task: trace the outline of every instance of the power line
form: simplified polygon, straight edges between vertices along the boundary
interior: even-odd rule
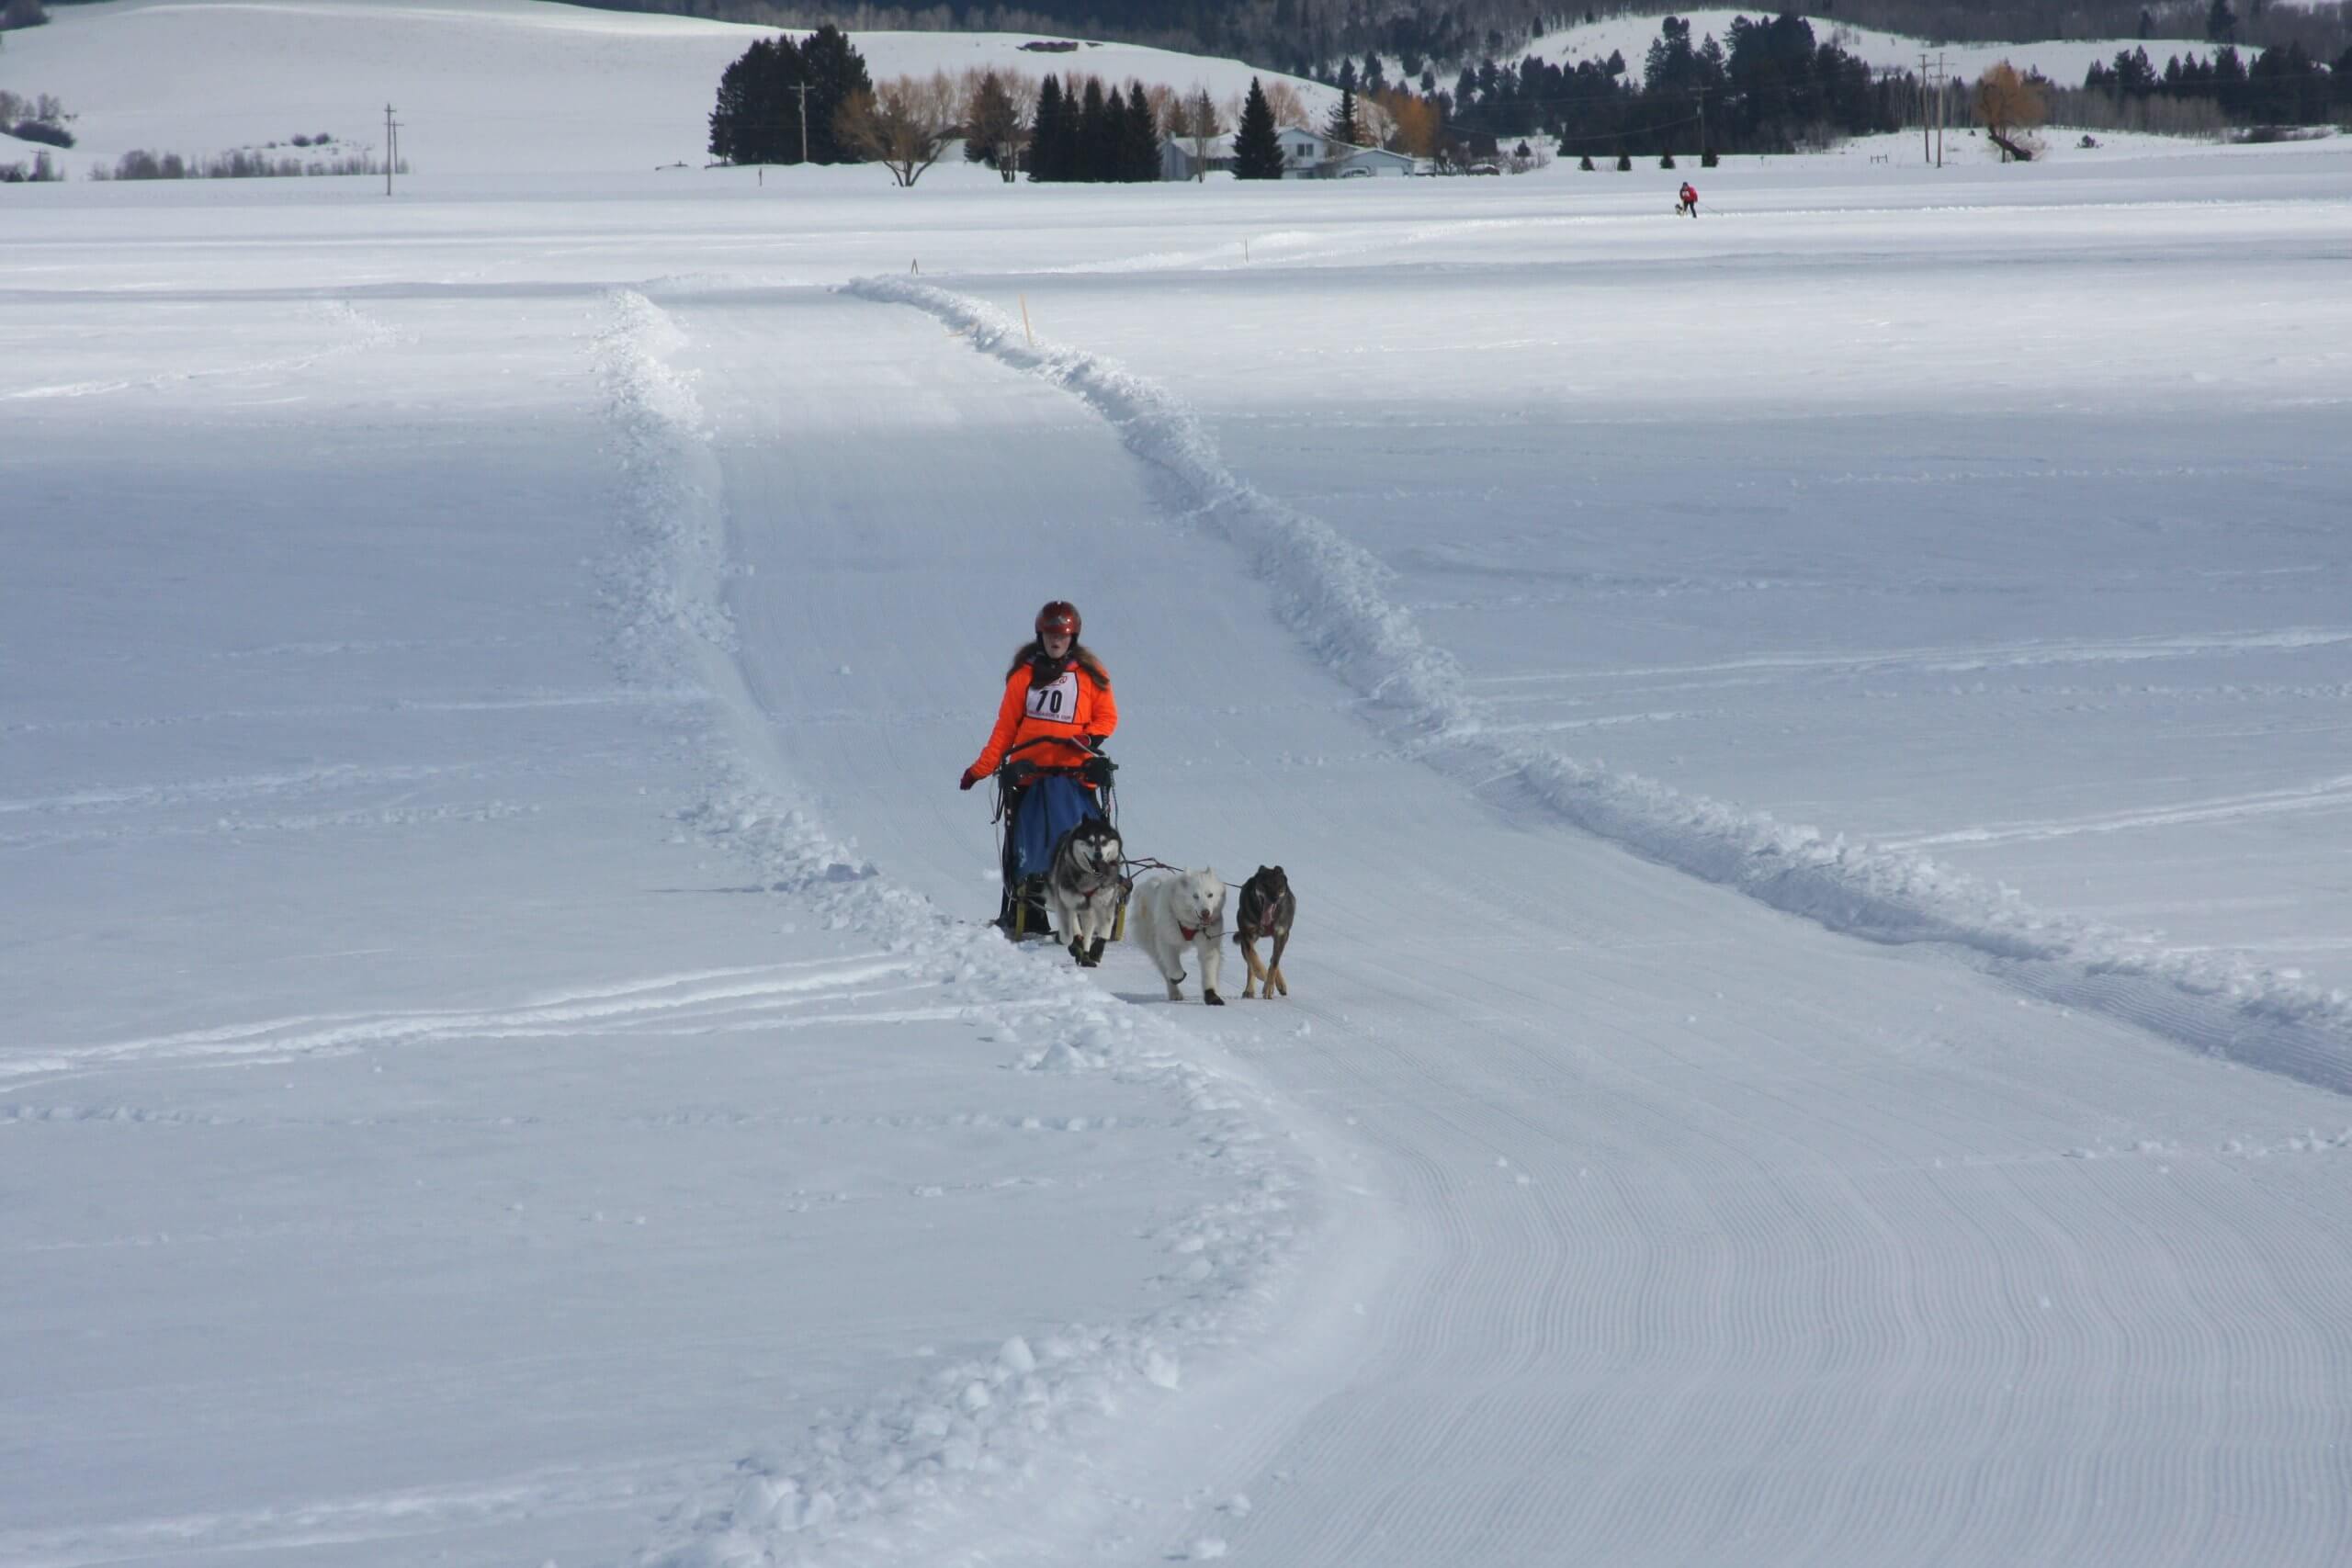
[[[1559,143],[1611,141],[1703,123],[1703,116],[1694,115],[1669,121],[1645,127],[1627,128],[1587,135],[1560,134],[1555,139]],[[1537,131],[1526,134],[1543,136],[1550,133]],[[1512,133],[1503,132],[1498,134],[1508,135]]]

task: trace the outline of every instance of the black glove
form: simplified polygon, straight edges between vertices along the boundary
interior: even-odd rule
[[[1079,770],[1080,777],[1088,783],[1099,786],[1110,784],[1116,764],[1105,756],[1098,754],[1087,758]]]
[[[969,791],[984,774],[975,768],[967,768],[961,776],[958,788],[963,791]]]

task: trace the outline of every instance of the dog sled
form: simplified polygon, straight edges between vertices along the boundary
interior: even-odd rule
[[[1115,908],[1107,940],[1122,940],[1131,884],[1118,849],[1115,763],[1095,744],[1082,763],[1045,764],[1018,754],[1039,745],[1068,746],[1059,737],[1040,737],[1010,749],[995,772],[996,794],[992,821],[997,833],[1004,895],[996,924],[1012,941],[1053,937],[1050,881],[1057,853],[1071,835],[1091,821],[1105,824],[1111,838],[1110,876],[1115,880]],[[1095,940],[1088,952],[1073,950],[1080,964],[1090,966],[1100,958],[1102,940]],[[1062,932],[1074,942],[1077,933]]]

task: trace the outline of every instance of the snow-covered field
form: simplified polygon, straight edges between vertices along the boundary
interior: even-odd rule
[[[15,186],[0,194],[0,1563],[1106,1563],[2340,1564],[2352,1548],[2352,621],[2350,147],[2217,150],[2131,141],[2026,168],[1852,156],[1725,163],[1680,221],[1666,172],[1244,187],[1017,187],[944,166],[909,194],[873,171],[665,171],[622,51],[605,86],[515,69],[506,96],[530,142],[472,123],[389,200],[368,180]],[[1283,863],[1303,900],[1288,1001],[1173,1008],[1132,951],[1089,973],[997,939],[986,804],[950,786],[981,742],[1005,657],[1048,596],[1073,597],[1117,681],[1130,851],[1227,874]],[[203,12],[170,70],[243,83],[234,132],[141,124],[123,142],[198,150],[342,99],[422,101],[528,21],[558,58],[594,59],[607,28],[698,30],[594,12],[255,3],[74,8],[10,42],[0,84],[112,118],[102,82],[167,70],[119,43],[153,14]]]

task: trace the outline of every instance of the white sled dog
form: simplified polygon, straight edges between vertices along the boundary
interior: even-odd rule
[[[1053,851],[1046,886],[1059,915],[1061,933],[1069,938],[1069,949],[1080,966],[1098,966],[1114,928],[1121,895],[1124,848],[1114,829],[1102,818],[1089,818],[1076,824],[1064,833]]]
[[[1213,870],[1204,868],[1150,878],[1137,885],[1130,900],[1133,940],[1150,958],[1167,983],[1170,1000],[1182,1000],[1181,984],[1186,977],[1183,956],[1189,948],[1200,966],[1203,1002],[1217,1007],[1225,1004],[1218,991],[1226,898],[1226,886]]]

